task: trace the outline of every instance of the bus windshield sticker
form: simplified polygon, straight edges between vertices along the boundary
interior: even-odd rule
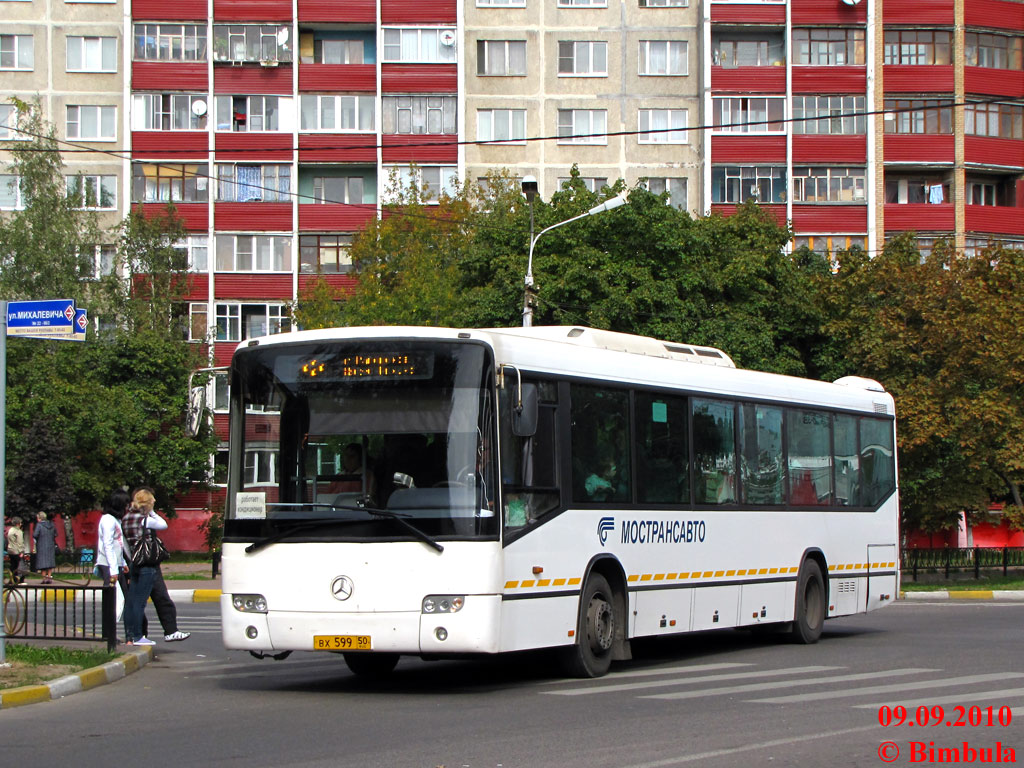
[[[240,492],[236,494],[235,503],[235,519],[265,519],[267,515],[266,512],[266,492]]]

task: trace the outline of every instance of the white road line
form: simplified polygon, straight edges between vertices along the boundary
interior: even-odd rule
[[[1024,697],[1024,687],[998,690],[963,693],[940,697],[933,697],[924,699],[897,701],[887,701],[874,704],[866,704],[854,705],[853,708],[870,709],[877,709],[883,707],[889,707],[904,706],[912,716],[912,711],[921,706],[930,707],[934,705],[955,704],[1001,698],[1002,699]],[[947,720],[949,715],[954,713],[947,713]]]
[[[757,671],[747,671],[718,675],[707,675],[692,677],[680,677],[646,682],[598,685],[543,692],[548,695],[574,696],[646,689],[657,687],[688,685],[698,683],[740,680],[828,671],[845,668],[832,666],[809,666]],[[693,692],[702,696],[706,691]]]
[[[663,699],[690,699],[713,695],[721,695],[796,687],[804,685],[819,685],[862,680],[873,680],[885,676],[901,676],[914,674],[938,672],[934,669],[907,668],[905,669],[885,670],[845,675],[761,683],[695,691],[687,691],[646,696],[640,698]],[[797,700],[802,697],[792,697]]]
[[[694,672],[704,672],[754,666],[749,663],[726,663],[722,662],[697,665],[680,665],[668,667],[653,668],[619,672],[614,672],[607,677],[608,681],[631,678],[676,674],[686,674]],[[553,680],[538,681],[537,685],[554,685],[579,682],[579,678],[562,678]]]
[[[756,703],[790,703],[822,700],[846,697],[890,693],[900,693],[913,690],[922,690],[963,685],[1024,677],[1024,673],[1001,672],[995,673],[941,679],[912,683],[900,683],[889,685],[882,685],[836,691],[803,694],[765,699],[758,699]],[[892,673],[883,671],[873,674],[876,679]]]

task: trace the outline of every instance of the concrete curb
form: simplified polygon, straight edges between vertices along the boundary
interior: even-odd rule
[[[119,680],[140,669],[154,658],[155,652],[153,647],[133,647],[117,659],[102,665],[37,685],[24,686],[0,691],[0,710],[20,706],[56,699]]]
[[[169,595],[174,602],[212,603],[216,603],[220,601],[222,590],[218,589],[189,589],[187,590],[168,590]]]
[[[1024,602],[1024,590],[956,590],[952,591],[941,590],[937,591],[920,591],[900,592],[900,600],[925,602],[941,600],[956,601],[973,601],[977,600],[1011,602]]]

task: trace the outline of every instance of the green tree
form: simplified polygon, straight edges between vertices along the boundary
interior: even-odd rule
[[[291,310],[298,328],[303,330],[338,327],[344,324],[341,302],[343,298],[342,291],[333,287],[327,280],[321,278],[316,280],[306,289],[300,293],[297,301],[292,305]]]

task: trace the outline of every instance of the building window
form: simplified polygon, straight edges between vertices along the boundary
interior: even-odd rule
[[[291,166],[286,164],[249,165],[245,164],[217,164],[217,202],[290,202],[290,194]]]
[[[646,76],[683,76],[688,74],[688,43],[684,41],[662,41],[640,40],[639,45],[639,74]]]
[[[607,110],[601,109],[559,109],[557,115],[557,128],[558,144],[580,144],[607,145]]]
[[[476,0],[476,7],[526,7],[526,0]]]
[[[19,210],[24,208],[24,202],[22,198],[22,194],[19,177],[11,174],[0,174],[0,210]]]
[[[950,31],[928,30],[904,30],[887,30],[884,35],[884,64],[889,65],[947,65],[951,63],[951,35]]]
[[[1019,140],[1024,139],[1024,106],[1017,104],[995,103],[969,103],[964,108],[965,134],[974,136],[993,137]]]
[[[286,305],[270,304],[217,303],[215,307],[216,326],[215,341],[236,342],[251,338],[287,332],[291,329],[291,319]]]
[[[216,96],[216,131],[246,132],[291,131],[290,119],[292,99],[276,96],[257,96]]]
[[[810,250],[822,254],[829,254],[847,250],[854,247],[866,249],[866,237],[862,235],[816,235],[808,236],[794,236],[793,245],[793,251],[806,246]]]
[[[66,107],[66,135],[69,139],[108,140],[112,141],[116,139],[116,106],[76,105]]]
[[[89,175],[79,174],[74,176],[65,176],[67,196],[74,203],[76,208],[91,209],[115,209],[117,205],[117,175]]]
[[[385,96],[382,100],[383,134],[457,134],[457,106],[458,100],[456,96]]]
[[[384,28],[383,33],[383,63],[456,63],[455,29],[451,27],[443,28]]]
[[[521,76],[526,75],[526,41],[502,40],[478,40],[477,45],[477,74],[484,76]]]
[[[187,338],[188,341],[197,342],[206,342],[208,334],[207,309],[207,304],[205,303],[190,303],[189,308],[189,320]]]
[[[291,238],[287,236],[273,235],[217,235],[215,239],[216,255],[215,269],[219,272],[291,272]]]
[[[941,204],[951,202],[950,193],[951,184],[943,173],[925,174],[899,177],[887,171],[885,181],[885,202],[889,204]]]
[[[793,201],[805,203],[812,202],[863,202],[865,198],[865,169],[857,167],[801,166],[794,166],[792,179],[793,187]]]
[[[195,272],[206,272],[209,266],[208,257],[208,235],[190,235],[175,243],[173,247],[182,254],[185,259],[188,271]]]
[[[607,7],[607,0],[558,0],[558,7],[571,8],[603,8]]]
[[[785,61],[784,43],[781,35],[768,38],[736,35],[735,37],[715,37],[712,41],[712,65],[726,68],[749,67],[761,67],[775,65],[782,65]]]
[[[301,95],[301,118],[300,131],[348,132],[371,132],[375,130],[375,98],[370,96],[312,95]]]
[[[558,75],[577,76],[607,76],[608,71],[607,62],[607,42],[599,41],[558,41]]]
[[[965,32],[965,65],[988,68],[1019,70],[1024,69],[1024,62],[1022,62],[1022,48],[1024,48],[1024,39],[1019,35]]]
[[[639,7],[649,7],[653,8],[658,7],[689,7],[689,0],[638,0]]]
[[[793,29],[792,34],[794,50],[794,65],[828,66],[861,65],[865,64],[865,30],[861,28],[838,29],[834,28],[812,28],[808,29]]]
[[[354,235],[348,234],[325,235],[300,235],[299,243],[300,272],[304,274],[330,274],[349,273],[352,268],[352,260],[350,251]]]
[[[793,134],[841,135],[862,135],[866,133],[865,96],[801,96],[793,95]]]
[[[970,205],[977,205],[996,206],[996,197],[997,185],[990,182],[968,181],[966,185],[967,189],[966,199],[966,203]]]
[[[207,29],[205,25],[180,24],[135,24],[134,29],[134,59],[146,61],[205,61],[207,57]]]
[[[596,194],[600,192],[600,190],[608,185],[608,177],[579,176],[578,179],[589,192]],[[559,177],[557,181],[560,189],[568,189],[572,179],[569,177]]]
[[[645,186],[652,194],[661,195],[668,192],[667,204],[681,210],[685,210],[687,206],[687,179],[676,177],[650,177],[646,179]]]
[[[488,142],[495,141],[516,142],[525,143],[526,137],[526,109],[482,109],[477,111],[477,141],[483,141]]]
[[[786,168],[778,166],[713,166],[712,171],[712,203],[742,203],[751,199],[761,203],[784,203],[786,196]]]
[[[305,63],[342,65],[360,65],[364,63],[364,41],[360,39],[324,39],[316,37],[313,33],[300,33],[300,62]]]
[[[687,120],[688,110],[684,109],[641,109],[638,113],[638,125],[641,132],[638,136],[638,142],[642,144],[662,143],[669,144],[684,144],[688,142]]]
[[[0,69],[17,70],[32,70],[34,65],[33,40],[33,35],[18,35],[2,34],[0,38]]]
[[[400,188],[407,189],[414,187],[418,189],[425,189],[425,193],[428,199],[436,200],[443,194],[454,196],[457,191],[457,168],[453,166],[385,166],[384,171],[389,179],[394,178],[395,182]],[[399,191],[389,184],[388,196],[392,196]]]
[[[291,25],[278,25],[234,24],[232,25],[213,25],[214,61],[245,62],[287,63],[292,61]]]
[[[132,131],[207,130],[207,103],[205,94],[133,94]]]
[[[785,99],[772,97],[730,97],[713,99],[713,124],[715,132],[730,133],[780,133],[785,131],[782,121],[785,117]]]
[[[884,126],[886,134],[953,134],[952,118],[952,110],[947,100],[886,99],[884,103]]]
[[[313,181],[313,195],[316,203],[350,204],[362,204],[364,200],[364,178],[360,176],[314,176]]]
[[[206,164],[158,164],[134,163],[132,167],[132,202],[154,203],[161,202],[208,202],[208,169]]]
[[[17,105],[0,103],[0,140],[10,141],[17,140],[30,140],[33,138],[17,130],[20,114],[16,106]]]
[[[66,72],[117,72],[117,39],[113,37],[91,37],[69,36],[66,40]]]
[[[113,273],[116,254],[116,245],[98,245],[96,246],[86,246],[80,254],[79,267],[79,277],[86,280],[97,280],[102,277]]]
[[[210,385],[213,392],[213,395],[210,401],[214,412],[226,413],[229,409],[230,403],[230,388],[229,377],[226,372],[214,372],[210,377]]]

